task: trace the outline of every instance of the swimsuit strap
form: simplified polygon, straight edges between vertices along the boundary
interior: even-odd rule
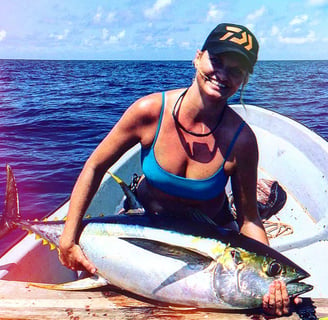
[[[151,148],[154,148],[157,138],[159,134],[160,129],[163,116],[165,105],[165,92],[162,92],[162,105],[160,115],[158,122],[158,124],[154,139],[152,144]]]
[[[232,150],[237,139],[239,135],[246,123],[244,120],[240,125],[235,134],[228,148],[225,158],[224,157],[224,161],[225,163],[228,158]]]

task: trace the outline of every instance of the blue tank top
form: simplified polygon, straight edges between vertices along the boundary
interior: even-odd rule
[[[229,177],[224,173],[224,165],[231,152],[236,140],[245,124],[245,122],[243,121],[234,136],[228,148],[226,156],[225,156],[222,164],[216,173],[210,177],[205,179],[191,179],[178,176],[166,171],[160,166],[155,157],[154,148],[160,129],[164,111],[165,103],[165,94],[163,91],[162,96],[162,107],[156,133],[152,144],[150,148],[141,148],[141,163],[143,172],[147,180],[151,185],[165,193],[182,198],[197,200],[208,200],[213,198],[224,192]]]

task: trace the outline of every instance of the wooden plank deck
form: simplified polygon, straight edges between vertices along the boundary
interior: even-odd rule
[[[190,320],[197,320],[201,319],[212,320],[216,319],[229,320],[235,319],[246,320],[263,320],[268,318],[260,314],[252,314],[229,312],[190,310],[172,309],[168,307],[154,305],[145,301],[141,301],[134,298],[123,295],[117,291],[79,291],[73,292],[48,290],[33,287],[24,282],[17,282],[0,280],[0,320],[27,319],[68,319],[73,320],[92,319],[131,320],[151,320],[155,319]],[[328,299],[315,299],[313,302],[316,309],[316,316],[319,318],[328,317]],[[301,319],[295,311],[288,317],[282,317],[278,319]],[[310,299],[305,299],[304,303],[309,303]]]

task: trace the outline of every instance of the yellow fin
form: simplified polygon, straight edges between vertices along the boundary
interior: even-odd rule
[[[115,181],[119,184],[124,184],[124,181],[116,175],[109,171],[107,171]]]
[[[54,244],[49,242],[49,246],[51,251],[55,250],[56,249],[56,245],[54,245]]]
[[[42,244],[45,245],[49,244],[48,240],[44,239],[42,239]]]

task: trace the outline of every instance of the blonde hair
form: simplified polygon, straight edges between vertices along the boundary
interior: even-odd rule
[[[239,99],[240,103],[246,111],[246,107],[245,104],[243,100],[243,97],[244,91],[249,79],[249,72],[247,72],[243,81],[240,93],[240,97]]]

